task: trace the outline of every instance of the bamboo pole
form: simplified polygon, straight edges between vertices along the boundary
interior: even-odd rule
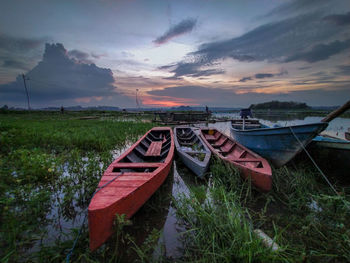
[[[320,121],[323,122],[329,122],[343,113],[347,110],[350,109],[350,100],[347,102],[342,106],[335,110],[329,114],[324,118]]]

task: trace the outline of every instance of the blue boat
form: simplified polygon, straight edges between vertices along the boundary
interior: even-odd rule
[[[269,127],[260,123],[256,120],[244,120],[236,120],[232,121],[231,130],[232,137],[240,143],[253,151],[269,160],[276,167],[282,166],[288,162],[308,144],[316,136],[328,126],[328,122],[321,122],[308,124],[288,126],[286,127]]]

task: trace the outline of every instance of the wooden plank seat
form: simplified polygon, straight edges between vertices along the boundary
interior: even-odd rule
[[[161,141],[153,141],[150,145],[145,155],[146,156],[160,156],[161,151],[163,142]]]
[[[147,168],[158,167],[163,164],[161,163],[126,163],[118,162],[120,163],[113,164],[113,168],[136,168],[140,167]]]
[[[261,162],[261,160],[256,158],[240,158],[242,159],[238,158],[234,158],[226,157],[230,160],[236,162]]]
[[[214,148],[222,147],[228,140],[228,138],[226,138],[220,143],[216,143],[212,145]]]
[[[185,137],[179,136],[178,136],[180,140],[188,140],[186,141],[191,140],[196,137],[196,134],[193,133],[191,134],[190,135]]]
[[[186,153],[191,154],[205,154],[205,151],[185,151]]]
[[[195,143],[191,142],[181,142],[180,145],[183,146],[191,146]]]
[[[213,135],[205,134],[205,137],[207,141],[213,141],[217,140],[220,136],[217,138]]]
[[[236,143],[233,143],[227,150],[223,150],[221,147],[220,150],[218,152],[222,154],[226,154],[230,153],[233,149],[235,147]]]

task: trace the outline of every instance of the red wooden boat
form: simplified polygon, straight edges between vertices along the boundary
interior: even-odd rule
[[[116,214],[125,214],[126,218],[130,218],[152,195],[162,184],[170,171],[174,154],[174,141],[172,129],[168,127],[156,127],[149,131],[123,154],[112,163],[104,173],[97,188],[98,189],[102,186],[106,185],[94,195],[89,205],[88,212],[90,243],[90,249],[94,250],[103,244],[113,232],[113,224]]]
[[[244,178],[251,178],[252,183],[258,188],[263,191],[270,191],[272,186],[272,173],[271,168],[268,162],[263,158],[222,133],[215,129],[201,129],[201,135],[205,142],[212,152],[221,159],[232,164],[238,168]]]

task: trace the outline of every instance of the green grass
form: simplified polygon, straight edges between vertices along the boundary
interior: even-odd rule
[[[41,262],[55,261],[62,262],[71,245],[81,224],[79,219],[73,228],[64,230],[66,237],[45,244],[50,236],[49,229],[59,230],[61,220],[69,222],[84,215],[91,196],[103,172],[112,160],[112,150],[121,149],[128,143],[133,142],[153,126],[150,122],[142,122],[133,118],[129,120],[125,117],[115,116],[104,118],[84,120],[78,119],[88,113],[70,113],[66,114],[35,112],[30,113],[0,114],[0,249],[0,262],[17,262],[24,258]],[[85,255],[88,245],[86,227],[79,244],[85,253],[78,250],[72,259],[77,259],[77,255]],[[49,211],[57,210],[54,215],[48,216]],[[106,252],[96,253],[97,258]],[[34,242],[37,247],[32,248]]]
[[[322,178],[311,167],[301,164],[296,168],[286,167],[274,170],[273,190],[269,193],[263,194],[252,189],[249,182],[243,182],[235,169],[219,160],[214,160],[211,165],[212,177],[209,182],[209,187],[192,187],[190,196],[183,195],[175,200],[178,214],[187,228],[187,232],[183,233],[186,247],[184,255],[185,261],[208,262],[348,262],[350,258],[350,225],[348,219],[350,215],[349,187],[336,186],[341,195],[335,195]],[[253,229],[261,229],[271,237],[280,247],[277,252],[273,252],[264,246],[260,240],[254,234]]]
[[[159,258],[152,256],[155,246],[159,251],[159,239],[170,205],[177,209],[177,217],[186,229],[181,235],[184,246],[183,256],[176,261],[183,262],[350,262],[350,256],[350,195],[349,187],[333,180],[339,195],[334,194],[322,177],[306,162],[273,170],[273,190],[265,195],[255,190],[248,181],[242,181],[236,170],[220,161],[213,158],[210,168],[211,177],[205,182],[197,183],[193,180],[189,195],[181,195],[170,201],[173,180],[169,175],[167,181],[146,204],[130,222],[119,218],[115,234],[106,244],[93,253],[88,250],[89,242],[86,224],[72,256],[72,262],[107,262],[154,261],[167,262],[173,260],[160,254]],[[104,112],[71,112],[64,114],[49,112],[17,112],[0,115],[0,262],[32,261],[37,262],[63,262],[77,235],[91,197],[103,172],[113,159],[112,150],[120,149],[133,142],[153,126],[148,116]],[[270,251],[254,233],[253,229],[261,229],[281,247],[277,252]],[[80,119],[85,116],[98,118],[90,119]],[[61,225],[65,221],[69,228]]]

